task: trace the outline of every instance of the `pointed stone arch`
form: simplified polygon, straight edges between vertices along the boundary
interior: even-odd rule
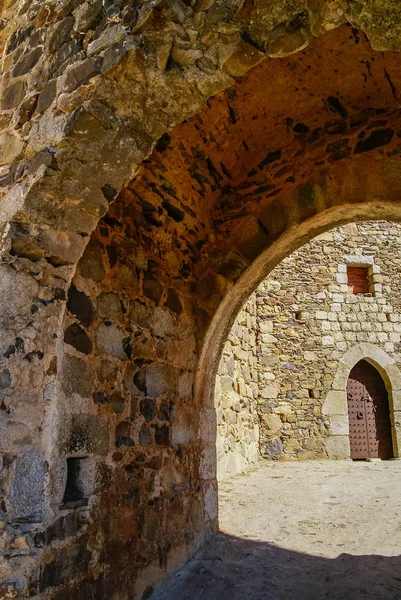
[[[351,369],[361,360],[365,360],[374,366],[384,380],[389,395],[390,415],[393,441],[394,457],[399,458],[401,443],[401,373],[394,359],[381,348],[374,344],[368,343],[360,343],[349,349],[341,358],[330,390],[326,397],[322,409],[323,414],[331,419],[331,434],[326,440],[326,450],[330,458],[350,458],[348,411],[347,407],[346,386]]]

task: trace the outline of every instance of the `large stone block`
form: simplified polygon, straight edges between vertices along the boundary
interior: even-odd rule
[[[103,5],[102,0],[95,0],[91,3],[87,2],[80,3],[77,7],[73,12],[75,19],[75,23],[74,28],[79,32],[85,32],[93,23],[98,16],[102,9]]]
[[[264,454],[268,455],[279,456],[282,454],[283,450],[283,444],[281,439],[280,438],[276,438],[264,444]]]
[[[126,359],[127,356],[124,350],[124,335],[122,331],[115,326],[107,323],[100,325],[96,332],[96,345],[98,353],[109,355],[122,359]]]
[[[290,439],[284,441],[283,447],[285,453],[294,454],[296,454],[301,448],[301,446],[300,441],[294,438],[290,438]]]
[[[219,461],[217,469],[217,474],[218,480],[222,481],[240,473],[246,470],[249,465],[247,458],[236,449],[234,451],[224,455],[223,459]]]
[[[156,397],[173,391],[176,382],[175,379],[175,374],[169,365],[162,363],[153,363],[146,368],[146,393],[151,397]]]
[[[271,385],[267,385],[262,388],[261,393],[261,399],[276,399],[278,396],[278,390],[276,386]]]
[[[383,378],[388,385],[388,382],[393,395],[394,404],[398,403],[398,400],[401,395],[401,372],[395,362],[392,364],[388,365],[383,373]],[[401,405],[399,409],[394,407],[395,410],[401,410]]]
[[[96,416],[84,414],[74,414],[67,422],[63,434],[63,441],[62,446],[63,454],[68,456],[81,455],[79,456],[92,454],[99,455],[105,455],[109,447],[109,430],[106,420],[101,416]]]
[[[26,83],[22,80],[18,80],[4,90],[1,100],[1,110],[8,110],[18,105],[22,100],[24,96],[26,89]]]
[[[91,396],[93,385],[93,375],[90,366],[83,360],[74,356],[66,354],[63,358],[62,369],[62,387],[67,398],[72,395],[75,394],[86,398]]]
[[[345,389],[344,392],[340,391],[335,391],[331,390],[327,395],[324,401],[322,409],[322,415],[347,415],[348,413],[346,394]]]
[[[350,459],[350,448],[349,437],[344,435],[339,435],[337,436],[329,436],[325,442],[325,447],[327,454],[328,458],[335,459]]]
[[[97,305],[96,316],[109,320],[113,322],[119,322],[123,319],[123,315],[121,302],[119,298],[116,294],[112,293],[103,293],[99,295],[97,301]]]
[[[95,281],[100,282],[106,275],[103,259],[103,249],[100,243],[93,238],[89,243],[79,264],[79,272],[82,277],[91,279]]]
[[[167,336],[171,336],[174,334],[176,326],[175,319],[169,310],[161,307],[155,307],[154,314],[151,325],[152,330],[155,336],[163,338]]]
[[[260,416],[261,424],[266,426],[271,432],[279,432],[281,429],[283,425],[281,418],[278,415],[274,414],[261,414]]]
[[[233,377],[228,376],[224,376],[219,378],[220,380],[220,384],[222,393],[228,393],[234,389],[234,381]]]
[[[43,503],[44,483],[45,479],[44,458],[42,452],[27,452],[19,455],[15,462],[14,473],[12,481],[11,494],[11,517],[14,522],[40,522],[43,517],[43,512],[44,508]]]
[[[336,436],[349,436],[349,421],[347,415],[334,415],[330,417],[330,426],[332,434]]]
[[[0,134],[0,166],[10,164],[20,155],[23,150],[24,144],[19,136],[10,132],[5,132]]]

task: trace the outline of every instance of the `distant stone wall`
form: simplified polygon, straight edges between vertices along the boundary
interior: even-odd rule
[[[257,325],[255,296],[253,295],[238,315],[225,346],[219,368],[219,374],[216,380],[216,388],[215,392],[218,430],[217,441],[218,478],[221,480],[244,470],[259,459],[259,421],[256,409],[256,403],[258,396],[258,383],[259,377],[256,338]]]
[[[279,268],[289,271],[290,280],[288,284],[271,279],[264,281],[256,296],[258,316],[258,368],[260,375],[258,410],[261,425],[260,444],[261,455],[265,457],[277,457],[288,454],[306,458],[325,458],[324,439],[329,433],[329,421],[322,417],[321,400],[324,388],[330,384],[329,373],[335,370],[334,360],[330,365],[330,355],[322,356],[318,347],[321,336],[321,323],[300,312],[299,296],[304,294],[312,274],[303,274],[297,271],[290,276],[294,256],[272,272],[272,276],[280,277]],[[312,313],[314,305],[307,305],[306,299],[301,305]],[[322,279],[328,282],[329,278],[322,273]],[[320,306],[320,300],[316,300],[316,306]],[[298,282],[294,282],[294,277],[298,278]]]
[[[240,315],[255,314],[253,333],[257,344],[251,349],[248,362],[256,373],[253,383],[257,392],[254,405],[259,419],[260,456],[268,458],[292,457],[302,459],[349,457],[348,418],[342,400],[348,369],[344,356],[369,357],[380,366],[380,357],[387,356],[383,363],[392,364],[396,371],[401,365],[401,281],[399,275],[401,268],[401,225],[385,222],[368,222],[348,225],[321,235],[282,261],[252,295]],[[347,266],[364,266],[368,269],[370,293],[353,294],[347,283]],[[235,357],[237,348],[243,349],[242,339],[234,340],[240,324],[236,321],[224,351],[217,388],[221,387],[223,358],[229,353]],[[234,442],[218,441],[218,458],[223,468],[232,461]],[[242,447],[243,464],[237,457],[235,465],[246,468],[247,438],[241,436],[239,430],[231,429],[230,435],[239,434],[235,442],[236,453]],[[393,390],[392,409],[394,445],[399,435],[399,409],[396,390]],[[228,428],[226,421],[234,408],[232,403],[222,414],[218,413],[219,435],[225,435]],[[241,354],[241,370],[246,372],[246,360]],[[344,371],[344,382],[338,380],[338,373]]]

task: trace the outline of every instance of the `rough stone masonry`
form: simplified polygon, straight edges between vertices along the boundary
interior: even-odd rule
[[[389,389],[395,456],[399,453],[400,434],[401,334],[400,291],[400,225],[388,222],[367,222],[350,224],[318,236],[285,259],[274,269],[251,296],[237,317],[224,348],[216,382],[217,438],[218,475],[221,480],[246,469],[261,457],[269,459],[297,459],[350,458],[345,385],[350,370],[359,359],[368,358],[381,369]],[[366,293],[354,294],[347,280],[347,266],[366,265],[369,287]]]
[[[401,220],[399,191],[401,180],[399,90],[400,10],[394,1],[275,0],[271,2],[152,0],[0,0],[0,49],[2,57],[0,92],[0,210],[1,232],[0,322],[1,531],[0,598],[109,599],[148,598],[154,586],[185,561],[218,528],[213,384],[223,343],[239,307],[268,272],[293,249],[325,229],[360,218]]]

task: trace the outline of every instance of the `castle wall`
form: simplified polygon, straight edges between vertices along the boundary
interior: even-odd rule
[[[256,374],[255,381],[258,391],[253,405],[258,415],[260,432],[260,455],[268,459],[289,457],[303,459],[349,457],[348,419],[344,400],[346,380],[354,357],[355,363],[365,356],[380,368],[392,395],[394,449],[397,453],[398,419],[397,371],[401,364],[401,284],[399,276],[401,266],[400,225],[386,222],[349,224],[319,236],[283,260],[262,283],[243,309],[243,313],[256,313],[255,345],[250,356]],[[370,292],[355,295],[348,284],[347,269],[351,266],[366,266]],[[235,355],[235,324],[224,352]],[[386,374],[385,364],[391,364],[395,374],[392,382]],[[219,435],[224,435],[227,425],[220,424]],[[222,424],[230,416],[227,411],[221,417]],[[257,365],[253,358],[256,351]],[[225,456],[225,465],[230,460]]]
[[[248,301],[238,315],[225,345],[219,368],[219,375],[216,379],[215,395],[216,399],[216,416],[218,433],[217,440],[217,450],[218,478],[223,479],[244,470],[250,465],[256,463],[259,458],[259,420],[256,408],[259,386],[259,376],[256,337],[257,326],[256,303]]]

